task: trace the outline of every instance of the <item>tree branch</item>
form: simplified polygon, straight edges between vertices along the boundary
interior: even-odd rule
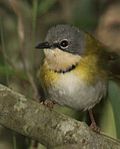
[[[120,142],[104,135],[97,134],[91,130],[89,128],[85,123],[77,121],[73,119],[62,114],[60,114],[52,110],[50,110],[39,103],[36,102],[32,100],[26,98],[22,95],[13,91],[10,89],[2,85],[0,85],[0,124],[17,132],[38,141],[46,146],[50,149],[69,149],[67,148],[76,149],[80,148],[89,149],[94,149],[92,148],[98,149],[102,148],[103,149],[120,149]]]

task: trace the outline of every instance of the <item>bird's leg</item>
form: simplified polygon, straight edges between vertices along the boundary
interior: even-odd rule
[[[94,131],[98,133],[100,133],[100,129],[96,124],[93,114],[92,109],[91,109],[89,110],[88,110],[91,122],[90,128]]]

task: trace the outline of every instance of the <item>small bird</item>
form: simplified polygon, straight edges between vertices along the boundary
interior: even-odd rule
[[[107,92],[107,88],[108,76],[106,68],[109,60],[107,52],[100,42],[98,41],[89,34],[85,32],[81,31],[77,28],[69,25],[58,25],[49,29],[44,43],[40,43],[35,47],[38,49],[43,49],[45,56],[44,61],[40,69],[39,74],[39,78],[47,99],[64,106],[70,107],[76,110],[81,110],[85,111],[88,110],[89,112],[92,123],[91,124],[92,127],[97,127],[91,110],[96,104],[100,102],[101,99],[105,97]]]

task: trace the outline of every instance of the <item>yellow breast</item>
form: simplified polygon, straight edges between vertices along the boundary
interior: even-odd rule
[[[41,81],[43,86],[46,87],[54,86],[56,82],[60,80],[63,75],[73,74],[78,78],[79,78],[86,82],[85,83],[89,84],[93,84],[96,83],[97,79],[102,78],[103,80],[106,79],[106,75],[105,71],[104,71],[98,67],[96,63],[97,63],[97,61],[96,57],[92,56],[94,57],[85,56],[87,57],[84,57],[84,59],[81,59],[77,66],[76,65],[75,69],[71,70],[70,72],[62,73],[55,72],[55,71],[50,69],[47,63],[45,61],[44,63],[40,70],[39,77]]]
[[[39,77],[41,84],[42,82],[42,86],[48,87],[54,84],[59,78],[59,74],[49,69],[48,65],[46,64],[48,63],[44,63],[41,67],[39,72],[38,73],[38,79]]]

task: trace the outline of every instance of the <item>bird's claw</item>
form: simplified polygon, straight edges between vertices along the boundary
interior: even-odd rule
[[[53,109],[55,102],[50,100],[44,100],[46,101],[42,101],[41,104],[47,107],[51,110]]]
[[[100,133],[100,128],[95,124],[97,123],[92,122],[90,126],[90,130],[91,129],[97,133]]]

